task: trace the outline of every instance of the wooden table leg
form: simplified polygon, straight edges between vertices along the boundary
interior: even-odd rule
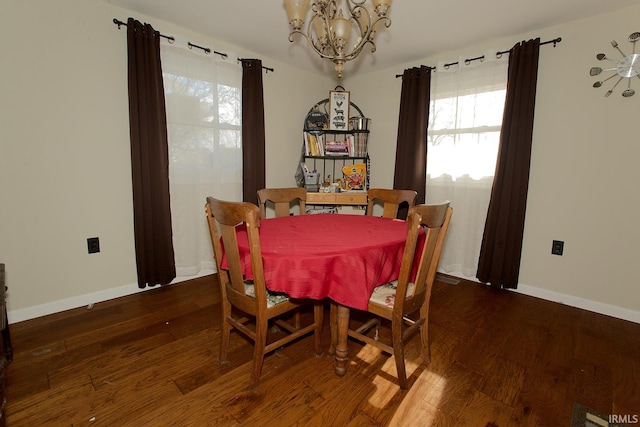
[[[337,344],[337,304],[331,300],[330,307],[330,322],[329,320],[330,328],[330,346],[328,352],[329,355],[334,356]]]
[[[348,357],[348,351],[347,344],[348,334],[349,318],[350,312],[349,308],[343,305],[337,303],[336,328],[337,342],[335,346],[335,358],[336,362],[335,369],[335,373],[339,376],[344,376],[346,372]],[[334,339],[332,336],[332,342]]]

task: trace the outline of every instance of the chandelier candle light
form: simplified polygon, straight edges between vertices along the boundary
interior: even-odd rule
[[[338,78],[342,78],[344,71],[344,63],[357,57],[363,49],[366,44],[371,44],[371,53],[376,51],[375,38],[381,23],[387,28],[391,26],[391,20],[386,16],[393,0],[371,0],[372,5],[366,4],[368,0],[346,0],[348,11],[348,17],[344,16],[342,9],[338,7],[339,0],[314,0],[311,4],[311,18],[304,32],[303,29],[309,9],[310,0],[284,0],[291,29],[289,36],[289,41],[294,42],[294,34],[301,34],[308,42],[314,51],[323,58],[329,59],[335,64],[335,68]],[[352,26],[358,31],[359,35],[351,51],[344,50],[350,39]]]

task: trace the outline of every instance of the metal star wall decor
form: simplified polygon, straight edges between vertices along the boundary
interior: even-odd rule
[[[597,53],[596,58],[600,61],[609,61],[617,65],[613,67],[604,69],[600,67],[592,67],[590,70],[590,76],[598,76],[604,72],[614,71],[612,75],[602,80],[596,81],[593,85],[594,88],[600,88],[605,82],[618,76],[618,80],[613,85],[605,94],[606,97],[610,96],[617,85],[624,79],[628,79],[627,88],[621,92],[623,97],[630,97],[635,94],[635,90],[631,88],[631,80],[635,77],[640,78],[640,54],[636,54],[636,43],[640,38],[640,32],[634,32],[629,35],[628,40],[632,45],[632,53],[628,55],[623,52],[615,40],[611,40],[612,47],[617,50],[622,57],[621,60],[610,58],[603,53]]]

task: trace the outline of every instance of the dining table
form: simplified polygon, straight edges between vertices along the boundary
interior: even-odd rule
[[[369,299],[375,287],[398,279],[403,251],[407,235],[407,226],[404,220],[354,214],[308,214],[262,219],[259,226],[260,244],[266,285],[269,290],[285,293],[291,298],[323,300],[328,297],[332,302],[330,319],[331,337],[330,354],[335,356],[335,373],[340,376],[345,375],[348,358],[347,344],[350,309],[367,310]],[[245,280],[252,279],[251,263],[246,229],[239,226],[236,231]]]

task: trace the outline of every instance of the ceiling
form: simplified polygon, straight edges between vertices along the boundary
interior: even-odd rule
[[[482,1],[456,0],[396,0],[390,9],[391,27],[378,33],[375,55],[366,48],[360,56],[345,65],[345,76],[382,69],[419,60],[440,52],[460,49],[484,40],[513,36],[558,24],[639,4],[640,0],[488,0]],[[333,75],[333,64],[313,53],[302,36],[297,36],[293,44],[288,41],[289,27],[283,0],[104,0],[108,3],[134,11],[133,18],[144,20],[139,14],[170,22],[216,39],[231,43],[265,58],[271,58],[311,72]],[[161,24],[150,22],[158,30],[162,32]],[[113,16],[125,21],[129,16]],[[266,59],[262,58],[265,66],[271,66]],[[511,46],[495,46],[502,50]]]

